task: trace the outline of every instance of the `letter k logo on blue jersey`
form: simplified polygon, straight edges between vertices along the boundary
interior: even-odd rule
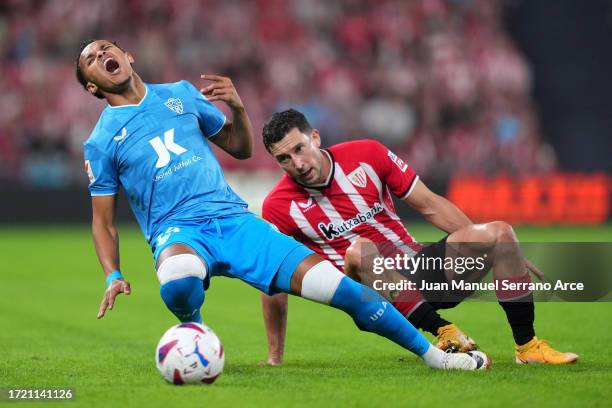
[[[164,138],[163,143],[159,135],[149,141],[150,145],[151,144],[158,156],[158,159],[156,164],[156,168],[160,168],[166,166],[170,161],[170,152],[180,155],[188,150],[174,142],[174,128],[169,130],[164,133]]]

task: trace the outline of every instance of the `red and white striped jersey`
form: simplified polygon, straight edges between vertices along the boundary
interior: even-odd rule
[[[408,197],[419,178],[410,167],[382,144],[373,140],[360,140],[338,144],[322,151],[332,162],[330,177],[324,186],[315,188],[301,185],[286,174],[264,200],[262,213],[263,218],[276,225],[281,232],[293,237],[336,265],[343,270],[345,253],[350,244],[359,237],[363,237],[383,246],[412,256],[422,248],[407,231],[395,211],[390,193],[401,199]]]

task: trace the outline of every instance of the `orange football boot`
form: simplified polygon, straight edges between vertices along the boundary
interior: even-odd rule
[[[549,364],[553,365],[574,363],[578,360],[578,355],[573,353],[566,353],[560,352],[551,347],[546,340],[541,340],[535,337],[527,343],[521,346],[516,345],[515,348],[516,364]]]

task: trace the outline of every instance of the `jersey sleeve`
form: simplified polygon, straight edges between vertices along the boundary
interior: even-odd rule
[[[199,125],[206,138],[209,138],[217,134],[223,127],[226,121],[225,115],[213,104],[207,99],[188,81],[182,81],[188,92],[193,98],[197,114]]]
[[[91,196],[112,195],[118,193],[120,184],[117,172],[113,162],[110,157],[92,143],[86,143],[84,147],[85,170],[89,179],[89,190]]]
[[[378,141],[370,141],[372,145],[373,159],[375,166],[375,170],[378,174],[384,184],[386,184],[394,195],[402,200],[408,197],[417,183],[418,177],[412,168],[394,153]]]

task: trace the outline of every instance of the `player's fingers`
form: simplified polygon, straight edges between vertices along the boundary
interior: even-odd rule
[[[131,291],[131,287],[129,283],[130,282],[124,282],[123,289],[124,294],[126,295],[130,295]]]
[[[215,88],[211,93],[213,95],[219,95],[231,93],[234,91],[230,88],[226,87],[217,87],[219,88]]]
[[[533,264],[529,261],[530,260],[525,259],[526,267],[527,265],[528,270],[536,276],[537,276],[539,280],[543,281],[544,279],[544,274]]]
[[[107,301],[107,297],[106,292],[105,294],[100,305],[100,307],[98,313],[97,318],[100,319],[104,316],[108,305]]]
[[[231,94],[222,94],[218,95],[215,95],[208,98],[208,100],[212,102],[217,101],[223,101],[227,102],[231,100],[232,100],[232,98]]]
[[[211,74],[202,74],[201,77],[202,79],[214,81],[222,81],[226,79],[225,77],[219,75]]]
[[[265,365],[270,366],[278,366],[282,365],[282,363],[281,359],[275,358],[268,358],[268,359],[265,363]]]
[[[207,98],[209,98],[214,95],[214,89],[212,90],[210,90],[202,94]]]
[[[216,75],[206,75],[202,78],[213,81],[213,84],[210,85],[205,88],[226,88],[233,89],[234,87],[232,82],[230,78]]]
[[[270,360],[262,360],[258,362],[258,366],[263,367],[271,367],[280,366],[282,363],[271,362]]]
[[[540,271],[537,267],[534,266],[532,270],[533,273],[537,276],[540,281],[543,281],[544,279],[544,273]]]
[[[216,82],[212,84],[200,89],[200,92],[203,93],[208,93],[214,90],[215,89],[220,88],[225,86],[224,84],[219,82]]]
[[[209,98],[208,96],[208,100],[210,101],[219,100],[227,100],[231,98],[232,96],[232,92],[213,92]]]
[[[108,304],[108,308],[109,310],[113,310],[113,308],[115,301],[116,296],[121,292],[118,291],[112,291],[109,295]]]

